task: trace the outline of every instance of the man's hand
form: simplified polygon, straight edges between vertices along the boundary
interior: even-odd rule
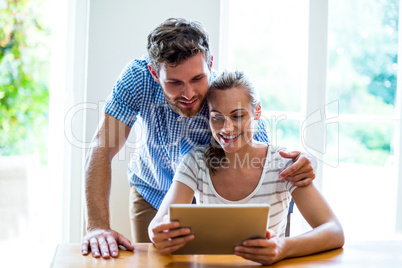
[[[279,178],[283,180],[290,181],[293,185],[298,186],[305,186],[311,183],[315,179],[315,175],[313,167],[311,162],[309,158],[305,154],[301,154],[301,152],[295,151],[289,153],[281,151],[279,152],[282,157],[291,159],[295,162],[291,166],[284,170],[279,173]]]
[[[118,257],[118,245],[122,245],[128,250],[134,250],[134,247],[129,240],[119,233],[115,231],[111,230],[96,229],[89,232],[84,238],[82,244],[82,255],[87,255],[91,249],[93,257],[98,258],[101,256],[104,258],[109,258],[110,256],[114,257]]]

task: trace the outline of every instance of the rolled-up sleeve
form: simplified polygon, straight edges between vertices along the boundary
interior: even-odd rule
[[[107,98],[105,107],[104,112],[114,117],[128,126],[132,127],[136,120],[137,115],[140,112],[143,95],[144,79],[143,70],[136,70],[135,62],[133,61],[126,66],[114,85],[112,93]]]

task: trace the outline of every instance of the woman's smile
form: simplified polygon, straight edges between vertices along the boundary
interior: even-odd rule
[[[242,133],[238,134],[231,134],[231,135],[220,133],[219,135],[221,136],[222,140],[226,143],[232,143],[236,141]]]

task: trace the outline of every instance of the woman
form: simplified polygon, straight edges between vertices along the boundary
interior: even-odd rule
[[[303,187],[297,187],[278,178],[278,172],[291,164],[290,160],[281,157],[280,152],[282,148],[253,140],[253,124],[261,117],[261,107],[252,85],[241,71],[229,72],[225,71],[212,82],[208,97],[210,130],[212,131],[211,146],[195,148],[184,158],[177,170],[171,186],[158,212],[148,227],[150,239],[161,254],[168,254],[182,247],[194,238],[188,228],[179,228],[179,222],[170,222],[168,218],[168,209],[171,204],[180,203],[191,203],[195,194],[197,203],[243,204],[248,203],[267,203],[271,205],[270,218],[266,239],[245,240],[242,245],[235,248],[235,254],[242,257],[265,265],[269,265],[285,258],[307,255],[344,246],[344,237],[342,227],[327,203],[313,184]],[[292,196],[301,213],[314,230],[295,237],[284,237],[288,207]]]

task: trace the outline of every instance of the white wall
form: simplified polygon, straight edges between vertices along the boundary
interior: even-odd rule
[[[166,19],[172,17],[182,17],[192,20],[200,21],[210,34],[211,50],[214,56],[214,62],[219,62],[219,35],[220,1],[216,0],[173,0],[167,1],[163,0],[145,1],[121,0],[112,1],[102,0],[90,1],[89,13],[88,40],[87,55],[88,59],[87,66],[87,83],[86,102],[99,104],[99,109],[103,109],[103,102],[111,91],[115,81],[125,65],[132,59],[141,56],[146,53],[146,39],[149,32]],[[131,239],[130,227],[128,215],[128,200],[129,186],[126,173],[129,155],[134,150],[125,147],[113,161],[112,174],[111,212],[112,222],[112,228],[120,232],[127,237]],[[85,117],[85,141],[90,141],[99,123],[99,110],[87,110]],[[132,131],[129,140],[135,139]]]

